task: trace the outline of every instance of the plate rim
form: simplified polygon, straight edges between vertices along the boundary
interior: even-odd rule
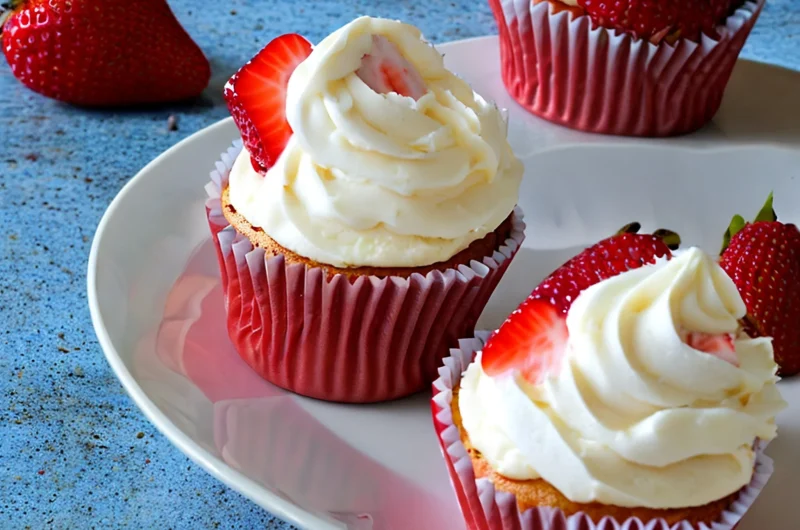
[[[235,469],[202,447],[174,424],[148,396],[125,364],[112,342],[99,306],[97,283],[98,254],[107,226],[126,197],[154,168],[200,138],[227,126],[233,119],[227,116],[193,133],[162,152],[137,172],[116,194],[102,215],[94,234],[88,259],[86,277],[87,299],[93,328],[99,344],[107,361],[128,395],[149,421],[180,451],[212,476],[261,507],[272,515],[298,527],[326,530],[339,530],[347,527],[343,524],[335,524],[279,496]],[[498,35],[486,35],[433,44],[443,52],[455,47],[498,39]],[[788,147],[771,143],[763,144],[753,141],[752,146]],[[769,64],[774,68],[791,71],[796,71],[779,65]],[[740,58],[736,62],[761,62],[748,59]],[[220,146],[220,152],[226,147]]]

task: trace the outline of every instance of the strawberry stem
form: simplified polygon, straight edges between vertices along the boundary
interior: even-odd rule
[[[681,241],[679,234],[673,231],[666,229],[657,229],[652,235],[662,240],[667,247],[671,250],[676,250],[680,247]]]
[[[670,250],[674,250],[678,249],[681,243],[681,238],[676,232],[666,229],[657,229],[652,235],[662,240]],[[641,224],[637,222],[632,222],[619,229],[615,235],[630,234],[637,234],[641,228]]]
[[[634,234],[638,233],[641,228],[641,224],[637,222],[633,222],[625,225],[617,231],[616,235],[626,234]]]
[[[737,214],[733,217],[723,237],[723,244],[719,255],[723,254],[730,244],[732,238],[748,224],[741,215]],[[777,220],[777,216],[773,208],[773,194],[771,191],[765,203],[752,222],[773,222]]]

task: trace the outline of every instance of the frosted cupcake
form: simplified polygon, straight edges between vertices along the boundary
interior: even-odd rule
[[[734,64],[766,0],[707,0],[678,4],[666,1],[626,0],[609,2],[586,0],[489,0],[499,28],[502,79],[511,96],[526,109],[543,118],[572,128],[591,132],[638,136],[664,136],[688,133],[705,125],[717,112]]]
[[[313,48],[299,35],[285,35],[274,40],[236,74],[226,86],[226,99],[244,140],[244,149],[227,152],[213,177],[207,210],[219,253],[228,310],[228,331],[240,355],[264,378],[291,391],[322,399],[353,402],[379,401],[407,395],[421,389],[434,378],[439,361],[460,336],[468,335],[523,238],[521,214],[515,208],[523,168],[506,141],[506,124],[500,111],[473,92],[469,85],[444,68],[442,57],[413,27],[395,21],[362,17],[339,29]]]
[[[732,281],[710,256],[693,247],[671,260],[669,252],[656,259],[646,258],[616,275],[586,273],[587,255],[579,256],[543,283],[483,346],[483,340],[464,341],[441,370],[442,378],[435,383],[434,414],[443,452],[469,528],[534,530],[577,528],[593,529],[666,528],[733,528],[752,503],[772,472],[772,463],[760,450],[776,433],[775,416],[785,405],[778,392],[770,338],[752,339],[742,332],[740,321],[746,309]],[[571,275],[599,280],[569,301],[570,295],[554,300],[552,285]]]

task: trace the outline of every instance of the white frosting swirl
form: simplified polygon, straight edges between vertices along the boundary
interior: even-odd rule
[[[229,180],[231,204],[249,221],[289,250],[320,262],[338,266],[416,267],[444,261],[496,229],[516,205],[522,170],[506,139],[507,125],[500,111],[471,90],[468,84],[444,68],[442,56],[422,39],[418,29],[395,21],[362,17],[339,29],[321,42],[290,78],[286,106],[287,117],[294,133],[280,158],[264,177],[253,170],[245,151],[236,160]],[[419,71],[428,91],[417,100],[394,93],[382,94],[373,91],[355,73],[373,45],[373,35],[383,35]]]
[[[753,443],[756,439],[769,440],[776,436],[775,414],[786,405],[777,391],[771,339],[738,335],[734,343],[739,367],[686,345],[681,338],[688,331],[716,334],[739,333],[739,321],[746,309],[734,283],[709,256],[694,247],[677,257],[624,273],[588,288],[576,299],[567,316],[569,338],[561,370],[534,387],[515,373],[490,378],[482,371],[480,358],[468,368],[461,382],[460,407],[464,426],[472,442],[499,474],[520,480],[542,477],[574,502],[662,508],[677,508],[703,505],[733,493],[751,481],[754,463]]]

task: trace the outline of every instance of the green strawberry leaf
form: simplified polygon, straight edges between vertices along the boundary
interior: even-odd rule
[[[773,208],[773,194],[771,191],[764,205],[757,215],[753,222],[766,221],[772,222],[777,220],[777,216]]]
[[[748,224],[741,215],[736,214],[733,218],[723,238],[723,245],[719,255],[723,254],[730,244],[732,238]],[[773,208],[773,194],[771,191],[766,201],[762,208],[752,222],[760,222],[762,221],[773,222],[777,220],[777,216]]]
[[[671,250],[676,250],[680,247],[681,241],[679,234],[673,231],[666,229],[659,229],[652,233],[656,237],[662,240],[667,247]]]
[[[732,237],[736,235],[740,231],[744,228],[747,223],[742,216],[737,214],[733,218],[729,226],[724,235],[723,240],[723,245],[719,255],[723,254],[730,244]]]

